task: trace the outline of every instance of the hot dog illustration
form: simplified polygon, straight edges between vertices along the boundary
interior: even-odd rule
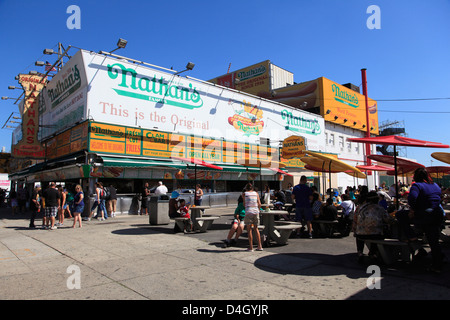
[[[370,114],[375,114],[377,111],[377,105],[376,103],[374,104],[368,108]]]
[[[197,176],[195,176],[195,173],[187,173],[188,178],[191,179],[204,179],[206,175],[205,171],[198,171],[197,174]]]
[[[255,118],[252,119],[239,115],[236,114],[228,118],[228,121],[231,126],[232,124],[235,129],[242,130],[242,125],[247,127],[254,128],[259,132],[261,131],[264,125],[264,123],[262,120],[258,120]]]

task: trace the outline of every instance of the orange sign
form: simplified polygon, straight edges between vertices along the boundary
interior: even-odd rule
[[[282,156],[284,159],[301,158],[303,155],[303,151],[306,149],[304,137],[296,136],[291,136],[283,140]]]
[[[25,95],[22,118],[22,140],[12,147],[13,156],[19,158],[30,158],[41,159],[45,158],[45,149],[38,140],[39,120],[38,109],[39,111],[39,94],[47,82],[47,79],[37,75],[31,75],[19,74],[19,83],[22,85]]]
[[[321,87],[322,95],[321,114],[326,121],[332,122],[358,130],[367,131],[367,127],[368,125],[372,134],[379,134],[378,122],[377,103],[374,99],[368,99],[369,124],[366,123],[366,111],[365,96],[359,93],[323,77],[319,78]]]

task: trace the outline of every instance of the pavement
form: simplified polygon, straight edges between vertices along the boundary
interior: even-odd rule
[[[0,300],[180,300],[188,307],[190,301],[232,301],[236,302],[253,301],[341,300],[445,300],[450,298],[450,266],[446,264],[441,274],[429,273],[425,267],[430,261],[429,255],[418,262],[409,264],[401,263],[391,266],[378,265],[380,273],[374,274],[368,261],[362,264],[357,262],[355,239],[352,235],[342,238],[305,238],[291,237],[286,245],[275,245],[253,252],[246,251],[248,240],[244,234],[234,247],[223,248],[223,242],[229,230],[234,207],[218,207],[207,210],[208,214],[221,216],[207,233],[186,234],[173,232],[173,220],[167,225],[149,225],[149,216],[123,215],[103,221],[83,221],[83,228],[71,228],[73,221],[66,218],[65,225],[55,230],[40,229],[41,219],[37,220],[37,229],[28,229],[29,214],[11,215],[9,208],[0,208]],[[444,251],[450,258],[450,244],[442,243]],[[448,227],[443,231],[450,234]]]

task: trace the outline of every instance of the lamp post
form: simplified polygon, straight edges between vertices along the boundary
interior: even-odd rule
[[[194,63],[190,62],[188,62],[186,66],[186,69],[178,72],[174,73],[174,75],[178,75],[183,72],[191,70],[193,70],[193,69],[195,65]]]
[[[369,113],[368,100],[367,87],[367,83],[366,70],[364,67],[363,69],[361,69],[362,78],[363,94],[365,96],[366,116],[366,137],[370,137]],[[371,154],[370,145],[369,143],[366,143],[366,165],[370,166],[371,164],[371,160],[367,157]],[[367,171],[367,175],[371,175],[372,173],[371,171]]]

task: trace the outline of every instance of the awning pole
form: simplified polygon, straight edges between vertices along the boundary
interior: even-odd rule
[[[396,198],[396,208],[398,211],[399,207],[399,201],[398,197],[399,193],[398,192],[398,188],[397,165],[396,144],[395,146],[394,144],[394,164],[395,180]]]

